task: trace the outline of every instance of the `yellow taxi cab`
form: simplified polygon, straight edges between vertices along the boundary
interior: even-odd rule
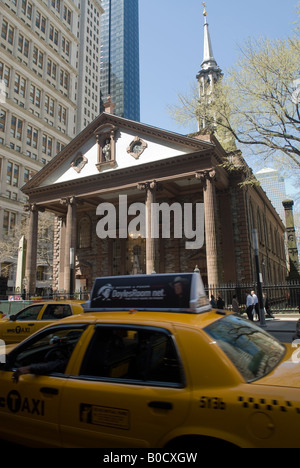
[[[23,309],[16,314],[6,318],[0,319],[0,339],[4,341],[6,344],[19,343],[40,329],[53,322],[63,318],[78,314],[83,313],[83,309],[82,305],[85,301],[48,301],[35,303]]]
[[[300,419],[300,365],[297,359],[293,359],[292,348],[282,344],[255,324],[229,312],[211,309],[205,296],[199,273],[175,275],[161,275],[97,279],[84,314],[65,319],[38,332],[14,348],[0,367],[0,439],[34,447],[161,448],[171,453],[183,449],[202,450],[223,447],[259,448],[264,447],[300,447],[298,428]]]

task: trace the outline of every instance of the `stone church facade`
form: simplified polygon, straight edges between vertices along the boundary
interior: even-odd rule
[[[286,279],[287,268],[284,238],[286,228],[260,185],[245,183],[251,172],[239,151],[226,152],[204,120],[199,123],[199,133],[191,136],[183,136],[113,115],[113,104],[108,100],[105,111],[84,130],[47,165],[27,183],[23,190],[28,197],[27,209],[30,213],[29,235],[27,248],[26,275],[27,293],[35,293],[38,216],[40,211],[47,210],[56,215],[53,274],[53,289],[69,293],[81,289],[90,290],[95,277],[139,274],[191,272],[199,268],[205,284],[215,286],[225,283],[256,283],[256,276],[252,230],[257,229],[261,269],[265,284],[282,282]],[[204,13],[204,58],[197,78],[199,85],[199,96],[209,103],[213,96],[214,85],[223,75],[214,57],[205,8]],[[156,203],[167,209],[158,221],[157,236],[152,235],[153,216],[152,208]],[[135,213],[131,206],[144,207],[144,231],[133,222]],[[192,234],[200,231],[204,242],[193,243]],[[99,228],[107,217],[106,233]],[[188,207],[191,211],[186,219],[183,214]],[[165,232],[165,217],[171,228]],[[201,213],[202,219],[197,220],[197,214]]]
[[[53,276],[53,290],[67,292],[82,289],[90,290],[95,277],[147,273],[191,272],[197,265],[206,284],[217,285],[222,283],[255,282],[255,274],[252,231],[255,227],[258,232],[261,265],[265,282],[284,281],[286,276],[286,259],[284,243],[285,227],[263,190],[257,185],[240,185],[247,177],[248,168],[239,151],[228,155],[213,136],[197,134],[192,136],[183,136],[115,116],[104,112],[82,132],[47,165],[26,184],[23,190],[29,199],[27,206],[30,216],[26,268],[27,289],[29,294],[35,293],[37,232],[39,211],[49,210],[56,215],[55,230]],[[175,235],[175,214],[170,210],[170,235],[165,238],[161,235],[164,226],[161,218],[159,238],[143,234],[138,227],[124,234],[125,217],[128,226],[134,216],[119,205],[121,200],[126,200],[128,207],[134,204],[144,204],[147,223],[151,220],[151,206],[156,203],[180,207],[201,205],[204,209],[204,243],[200,248],[186,249],[187,236]],[[99,211],[99,206],[116,208],[115,232],[107,232],[107,238],[100,238],[97,229],[99,222],[108,213]],[[189,227],[196,232],[196,226]]]

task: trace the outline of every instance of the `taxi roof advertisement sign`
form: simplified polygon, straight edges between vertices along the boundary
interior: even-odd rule
[[[97,278],[94,284],[90,302],[85,306],[86,311],[93,310],[127,310],[131,309],[148,310],[174,310],[192,312],[202,312],[202,310],[195,310],[205,306],[207,307],[208,303],[203,286],[200,275],[195,273],[189,274],[138,275],[136,276],[128,276]]]

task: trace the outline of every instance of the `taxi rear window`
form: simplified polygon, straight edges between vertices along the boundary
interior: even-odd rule
[[[248,383],[266,376],[269,373],[276,367],[283,357],[285,353],[285,347],[277,340],[254,324],[234,315],[230,315],[215,322],[205,328],[206,333],[212,337],[223,351],[229,358]]]
[[[111,380],[111,379],[120,381],[124,383],[137,384],[144,384],[156,386],[177,387],[181,388],[184,384],[183,375],[179,358],[172,337],[166,330],[153,328],[100,325],[96,327],[95,332],[82,365],[80,372],[81,378],[85,378]]]

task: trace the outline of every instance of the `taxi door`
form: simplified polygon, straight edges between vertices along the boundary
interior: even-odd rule
[[[5,439],[9,436],[14,442],[35,447],[57,447],[61,446],[59,430],[59,417],[62,392],[68,378],[69,370],[72,366],[72,359],[76,359],[77,344],[86,329],[86,325],[76,324],[66,324],[56,325],[41,331],[31,338],[13,349],[6,357],[6,363],[1,364],[0,371],[0,438]],[[12,380],[13,370],[20,368],[27,368],[35,365],[40,368],[40,375],[26,374],[20,375],[17,383]]]
[[[119,448],[126,447],[158,447],[165,442],[164,438],[171,432],[182,425],[189,412],[190,402],[190,391],[186,384],[184,372],[172,337],[168,331],[146,327],[140,328],[105,326],[101,325],[96,327],[82,363],[78,364],[78,376],[73,375],[65,385],[62,396],[62,409],[60,423],[63,445],[67,447]]]
[[[31,335],[37,330],[36,325],[39,321],[42,311],[45,306],[44,304],[34,304],[24,309],[16,314],[14,318],[0,324],[0,338],[4,340],[6,344],[17,343],[22,341]]]
[[[17,384],[12,381],[12,372],[0,371],[0,379],[1,383],[0,394],[0,434],[3,433],[0,437],[11,437],[14,442],[35,447],[60,447],[60,440],[58,428],[58,417],[60,398],[62,388],[66,381],[64,377],[37,376],[29,375],[21,376]]]

